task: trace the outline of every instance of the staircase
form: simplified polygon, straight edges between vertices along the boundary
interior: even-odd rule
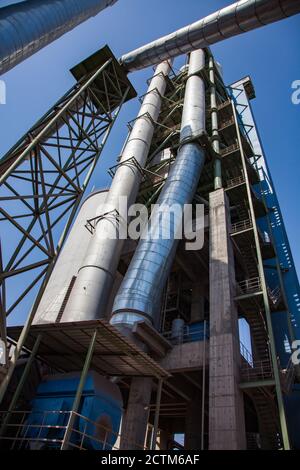
[[[270,358],[268,344],[268,336],[263,316],[261,312],[253,311],[247,313],[246,318],[251,330],[251,333],[255,349],[255,355],[258,360],[265,361],[269,361],[270,363]]]
[[[264,390],[255,388],[248,391],[248,392],[252,399],[257,412],[259,424],[259,428],[261,439],[262,448],[268,450],[278,450],[281,446],[281,442],[279,430],[279,425],[278,416],[275,404],[275,399],[273,395],[269,392]]]

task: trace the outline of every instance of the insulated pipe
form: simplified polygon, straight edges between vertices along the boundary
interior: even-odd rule
[[[145,320],[156,325],[160,308],[161,296],[169,274],[179,241],[175,239],[175,233],[182,220],[182,210],[174,218],[175,222],[168,238],[164,237],[165,223],[166,219],[155,209],[150,218],[151,229],[143,235],[140,241],[115,299],[111,324],[116,325],[120,328],[130,328],[136,321]],[[176,204],[183,210],[184,205],[191,202],[197,187],[205,159],[204,152],[196,140],[199,136],[205,132],[205,85],[199,73],[205,64],[205,54],[202,49],[191,53],[184,103],[180,137],[181,146],[166,182],[158,199],[156,208],[159,204],[167,210]]]
[[[212,140],[212,144],[213,148],[217,155],[220,155],[220,140],[219,131],[218,114],[216,93],[215,76],[215,68],[213,56],[209,56],[209,68],[210,90],[210,102],[211,112]],[[216,158],[214,165],[214,189],[216,190],[222,188],[222,175],[221,160]]]
[[[122,56],[121,61],[128,72],[130,72],[141,69],[170,58],[175,57],[199,48],[207,47],[223,40],[277,21],[296,14],[300,12],[300,0],[241,0],[214,13],[196,22],[148,44]]]
[[[0,74],[3,74],[33,54],[89,18],[96,15],[102,10],[114,4],[117,0],[57,0],[53,1],[45,0],[28,0],[22,2],[0,8]]]
[[[122,218],[118,217],[120,202],[120,197],[127,197],[127,208],[136,201],[140,182],[142,177],[140,168],[144,168],[150,148],[154,130],[154,123],[158,118],[160,111],[162,99],[166,88],[166,78],[170,71],[170,63],[166,61],[158,65],[142,104],[140,111],[124,148],[120,163],[117,169],[105,202],[105,216],[100,218],[96,226],[95,232],[90,242],[83,265],[80,269],[69,300],[62,317],[62,322],[98,319],[103,317],[114,280],[124,242],[125,241],[116,237],[116,227],[122,226]],[[131,160],[134,156],[135,162]]]

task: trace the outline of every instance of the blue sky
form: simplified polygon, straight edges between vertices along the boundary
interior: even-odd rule
[[[64,36],[1,77],[7,84],[7,105],[0,105],[0,156],[9,149],[17,140],[74,82],[68,69],[107,43],[117,57],[147,42],[181,27],[233,2],[232,1],[216,0],[205,1],[193,0],[119,0],[116,4]],[[300,15],[288,19],[231,39],[212,47],[213,54],[222,65],[225,83],[229,84],[246,75],[250,75],[255,86],[257,99],[252,102],[253,108],[282,210],[295,262],[299,273],[300,269],[300,254],[299,250],[300,232],[299,206],[300,202],[300,168],[299,141],[300,105],[294,105],[291,100],[291,83],[300,78]],[[92,186],[107,186],[110,180],[105,170],[114,164],[127,133],[126,122],[135,117],[140,104],[136,100],[125,105],[104,152],[92,180]],[[144,94],[146,87],[145,80],[153,73],[150,69],[129,75],[139,94]],[[0,7],[10,2],[0,0]]]

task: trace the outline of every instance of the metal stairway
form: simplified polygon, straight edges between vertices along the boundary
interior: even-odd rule
[[[253,401],[255,408],[257,412],[259,423],[259,427],[260,435],[263,436],[261,444],[262,448],[268,450],[275,450],[281,447],[281,442],[279,430],[279,424],[277,411],[274,402],[275,398],[270,392],[262,389],[256,388],[252,388],[248,392]]]

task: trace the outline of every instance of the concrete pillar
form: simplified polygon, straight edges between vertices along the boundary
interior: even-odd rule
[[[235,275],[233,251],[230,236],[230,228],[229,207],[226,194],[223,189],[219,189],[210,194],[210,320],[209,375],[209,448],[213,450],[246,449],[243,395],[239,387],[240,360],[238,322],[236,306],[234,301],[235,289]]]
[[[201,417],[202,411],[201,402],[201,398],[198,394],[188,405],[185,423],[185,433],[184,446],[186,450],[201,450],[201,432],[202,422]]]
[[[194,283],[192,287],[192,292],[191,313],[191,323],[204,321],[204,311],[205,305],[204,288],[203,283],[199,284],[200,283]]]
[[[142,450],[144,445],[147,428],[149,413],[149,406],[151,397],[152,383],[152,378],[133,378],[131,384],[127,408],[123,416],[122,425],[120,446],[120,450]]]

